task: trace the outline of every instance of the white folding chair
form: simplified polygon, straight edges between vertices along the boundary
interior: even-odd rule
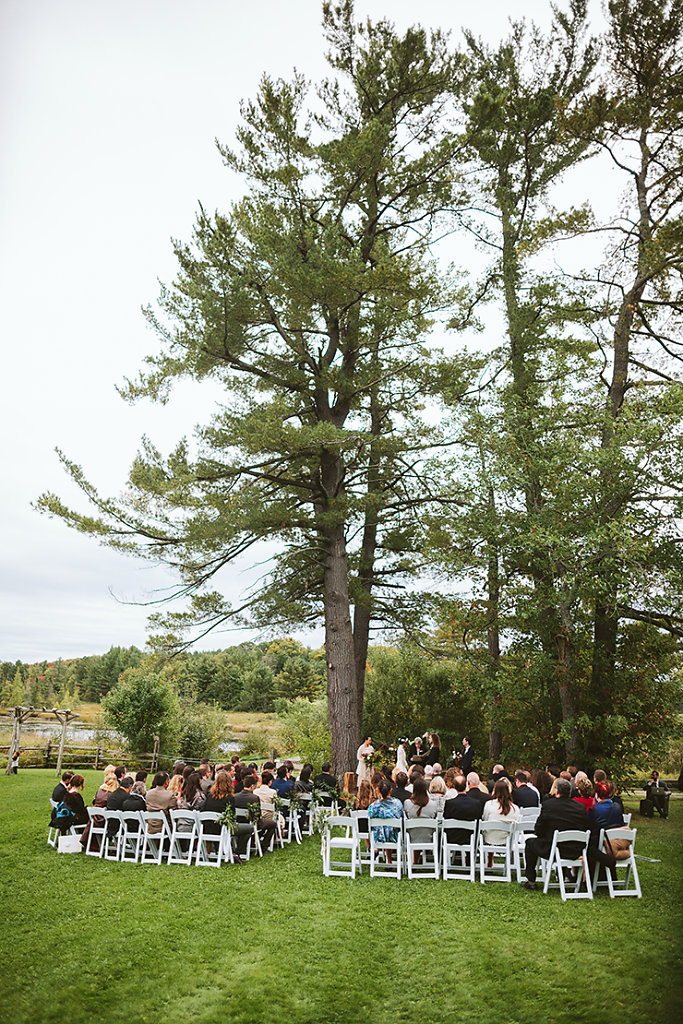
[[[616,878],[612,878],[611,872],[605,866],[606,881],[599,881],[599,873],[601,865],[596,864],[594,870],[592,884],[594,892],[599,887],[607,886],[611,898],[623,896],[634,896],[642,899],[642,893],[636,864],[634,851],[637,829],[612,827],[606,830],[602,829],[599,836],[598,849],[608,853],[613,852],[610,845],[614,840],[625,839],[629,841],[628,856],[617,859],[615,868]],[[624,879],[619,879],[618,868],[626,868],[626,873]],[[633,887],[629,884],[633,878]]]
[[[171,823],[171,841],[167,860],[168,864],[178,864],[191,865],[193,857],[195,840],[197,834],[198,822],[197,818],[198,812],[193,810],[174,809],[170,811]]]
[[[523,818],[519,821],[515,823],[512,835],[511,844],[513,858],[513,862],[517,880],[521,884],[524,880],[523,872],[525,865],[525,859],[526,841],[535,831],[535,821]]]
[[[103,834],[101,842],[101,857],[108,860],[118,860],[122,817],[123,812],[115,810],[107,810],[106,817],[106,828]]]
[[[121,811],[121,826],[119,838],[119,861],[138,864],[141,854],[144,834],[144,824],[141,819],[139,811]]]
[[[480,826],[479,843],[479,873],[481,882],[494,881],[511,882],[512,876],[512,835],[514,822],[496,821],[486,822],[482,821]],[[503,844],[487,842],[486,835],[490,832],[503,832],[507,834]],[[491,866],[487,865],[490,858]]]
[[[403,818],[374,818],[369,815],[368,822],[370,841],[370,876],[391,877],[401,878],[401,874],[403,854]],[[395,839],[379,839],[379,828],[393,830]]]
[[[218,833],[209,826],[215,826],[220,814],[215,812],[198,811],[197,848],[195,862],[196,866],[209,866],[220,867],[223,862],[234,863],[234,859],[230,834],[225,826],[220,826]]]
[[[631,813],[623,813],[623,819],[624,827],[630,827],[630,826],[632,815]]]
[[[540,814],[540,806],[536,807],[526,807],[520,808],[520,822],[529,823],[533,826]],[[533,831],[532,827],[531,831]]]
[[[443,822],[441,857],[443,879],[462,879],[474,882],[476,869],[476,856],[479,821],[460,820],[445,818]],[[448,837],[448,833],[457,830],[469,833],[469,839],[465,842],[452,842]],[[460,864],[456,863],[460,857]]]
[[[362,872],[362,867],[364,864],[369,867],[371,860],[368,821],[368,811],[367,810],[351,810],[351,816],[356,822],[356,827],[355,832],[357,848],[357,857],[359,872]]]
[[[247,808],[236,808],[235,813],[235,817],[236,823],[249,824],[252,828],[252,835],[248,836],[246,850],[243,858],[248,861],[250,859],[252,847],[252,840],[257,857],[263,857],[263,852],[257,825],[249,819],[249,814]]]
[[[357,825],[355,818],[336,815],[329,815],[323,825],[322,842],[323,874],[327,876],[338,875],[348,875],[355,879],[356,871],[361,869],[358,860]],[[349,851],[350,858],[333,860],[332,856],[335,851],[339,855],[341,851]]]
[[[109,813],[106,808],[87,806],[90,826],[84,854],[101,858],[103,853],[104,840],[107,827],[107,816]],[[93,840],[98,840],[94,846]]]
[[[300,813],[302,820],[300,827],[300,833],[309,836],[313,834],[312,796],[310,793],[309,793],[298,793],[301,806]]]
[[[161,811],[141,811],[140,815],[143,826],[142,848],[140,862],[144,864],[161,864],[166,852],[170,847],[171,833],[165,813]]]
[[[59,835],[59,829],[58,829],[50,823],[48,833],[47,844],[56,849]],[[58,803],[50,798],[51,811],[56,810]]]
[[[541,866],[544,876],[543,892],[547,893],[550,887],[559,887],[562,900],[573,899],[593,899],[593,895],[587,857],[587,849],[591,831],[568,830],[554,832],[551,849],[548,858],[541,859]],[[563,855],[560,847],[569,842],[583,844],[583,850],[575,857]],[[568,892],[564,876],[564,871],[578,869],[572,892]],[[581,892],[581,883],[585,876],[586,892]],[[557,883],[551,883],[551,877],[554,871],[557,878]]]
[[[404,819],[405,855],[408,878],[440,878],[439,847],[439,821],[435,818]],[[431,833],[431,837],[420,836],[420,830]]]

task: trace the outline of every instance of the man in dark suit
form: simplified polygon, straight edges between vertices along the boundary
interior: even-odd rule
[[[269,850],[277,828],[276,820],[264,820],[261,815],[261,805],[259,799],[254,792],[258,779],[253,775],[246,775],[242,781],[242,790],[234,796],[235,808],[248,810],[251,805],[257,805],[256,817],[258,822],[258,831],[264,850]],[[237,822],[236,829],[236,851],[238,856],[246,854],[248,837],[253,833],[253,825],[246,822]]]
[[[551,849],[554,833],[558,831],[573,830],[587,831],[589,827],[585,806],[570,798],[571,786],[567,780],[559,779],[556,788],[556,798],[546,800],[541,806],[541,811],[535,825],[535,835],[526,840],[525,855],[525,873],[527,881],[522,886],[530,890],[536,889],[536,865],[539,858],[548,858]],[[582,847],[582,843],[564,843],[563,856],[572,857],[578,856]]]
[[[519,770],[515,772],[514,781],[514,789],[512,794],[513,800],[518,807],[536,807],[540,806],[540,799],[539,794],[535,790],[528,786],[529,776],[527,772],[523,770]]]
[[[131,792],[134,781],[133,776],[125,776],[120,780],[118,789],[109,794],[106,805],[108,810],[129,811],[143,811],[147,808],[144,798]],[[107,824],[107,832],[111,837],[119,831],[119,823],[115,820],[109,820]]]
[[[448,828],[448,819],[467,821],[480,820],[482,816],[483,804],[469,793],[466,793],[466,779],[462,776],[456,776],[453,782],[453,787],[457,792],[457,796],[446,801],[444,807],[443,816],[448,842],[455,844],[467,844],[471,837],[471,833],[465,830]]]
[[[74,773],[69,770],[65,770],[62,775],[61,781],[57,784],[53,790],[51,798],[55,803],[58,803],[64,799],[68,791],[68,784]]]
[[[411,792],[405,788],[409,782],[406,773],[401,772],[396,773],[395,785],[390,795],[403,803],[411,797]]]
[[[463,750],[461,756],[460,770],[466,778],[472,768],[473,758],[473,749],[470,744],[469,736],[464,736],[462,741],[463,745]]]
[[[488,791],[485,792],[480,788],[481,782],[479,775],[475,772],[470,772],[467,776],[466,783],[467,781],[467,795],[480,802],[482,809],[484,804],[492,798]]]

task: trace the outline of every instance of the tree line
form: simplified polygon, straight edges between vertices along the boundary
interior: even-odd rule
[[[334,767],[352,768],[363,720],[371,631],[390,628],[432,659],[453,661],[460,685],[475,686],[487,710],[490,755],[508,748],[520,716],[572,762],[620,756],[626,735],[636,750],[666,727],[681,689],[675,661],[683,634],[681,317],[683,134],[683,0],[608,0],[603,36],[592,38],[586,0],[559,5],[548,32],[520,21],[492,48],[465,31],[463,43],[417,26],[400,35],[388,21],[357,23],[352,0],[322,4],[330,77],[314,86],[299,75],[276,81],[264,75],[257,98],[244,102],[234,146],[218,145],[224,164],[244,182],[244,196],[225,212],[199,211],[192,241],[175,243],[179,273],[147,315],[161,342],[139,377],[121,388],[124,398],[166,400],[176,379],[220,381],[226,401],[168,456],[145,439],[121,499],[102,497],[66,454],[61,460],[90,503],[89,513],[67,508],[54,493],[42,496],[39,507],[116,549],[165,562],[177,570],[184,608],[154,617],[157,643],[171,651],[231,620],[280,630],[324,620],[327,698]],[[278,542],[270,573],[242,602],[231,606],[220,591],[221,576],[235,559],[265,540]],[[645,734],[637,717],[643,708],[652,711]]]

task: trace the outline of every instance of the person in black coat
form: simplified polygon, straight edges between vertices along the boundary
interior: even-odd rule
[[[106,805],[108,810],[127,811],[138,811],[147,809],[144,799],[138,795],[130,793],[135,780],[130,776],[125,776],[120,780],[118,789],[109,794]],[[113,836],[119,831],[119,822],[111,819],[107,823],[107,831],[109,836]]]
[[[512,795],[513,801],[520,807],[540,807],[540,798],[538,793],[528,785],[529,777],[526,771],[520,770],[515,773],[514,780],[514,789]]]
[[[392,789],[391,796],[394,798],[399,799],[403,804],[413,794],[405,788],[408,783],[408,778],[405,772],[398,772],[396,775],[394,788]]]
[[[466,777],[472,769],[474,752],[468,736],[464,736],[462,741],[463,745],[463,749],[460,761],[460,767],[462,774]]]
[[[64,800],[68,790],[68,785],[74,774],[71,770],[65,770],[62,775],[61,781],[54,787],[51,798],[56,804]]]
[[[535,824],[535,835],[526,840],[525,855],[525,873],[527,881],[523,885],[525,889],[536,889],[536,865],[539,858],[548,858],[555,832],[569,830],[588,831],[590,826],[584,806],[571,798],[571,786],[568,780],[558,779],[556,786],[556,796],[543,802],[539,816]],[[616,858],[598,851],[596,847],[588,845],[588,868],[590,872],[597,861],[613,870]],[[562,855],[572,859],[581,853],[582,843],[568,842],[561,851]]]
[[[446,801],[444,807],[443,816],[448,842],[454,844],[467,844],[470,840],[472,834],[467,830],[448,828],[448,819],[467,821],[475,821],[481,819],[483,811],[483,803],[466,792],[466,779],[462,776],[457,776],[453,782],[453,787],[457,792],[457,796]]]

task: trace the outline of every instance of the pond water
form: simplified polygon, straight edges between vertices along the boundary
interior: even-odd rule
[[[29,720],[22,724],[22,741],[29,745],[28,741],[31,736],[51,739],[53,743],[58,743],[61,735],[61,727],[57,722],[53,723],[34,720]],[[72,723],[67,726],[66,733],[66,744],[85,744],[96,743],[96,727],[85,723]],[[233,740],[227,740],[218,746],[218,750],[224,753],[232,753],[240,749],[241,744]],[[116,732],[108,730],[107,734],[109,738],[108,742],[120,743],[121,739]],[[7,719],[7,725],[11,728],[11,720]],[[101,746],[107,746],[106,740]]]

